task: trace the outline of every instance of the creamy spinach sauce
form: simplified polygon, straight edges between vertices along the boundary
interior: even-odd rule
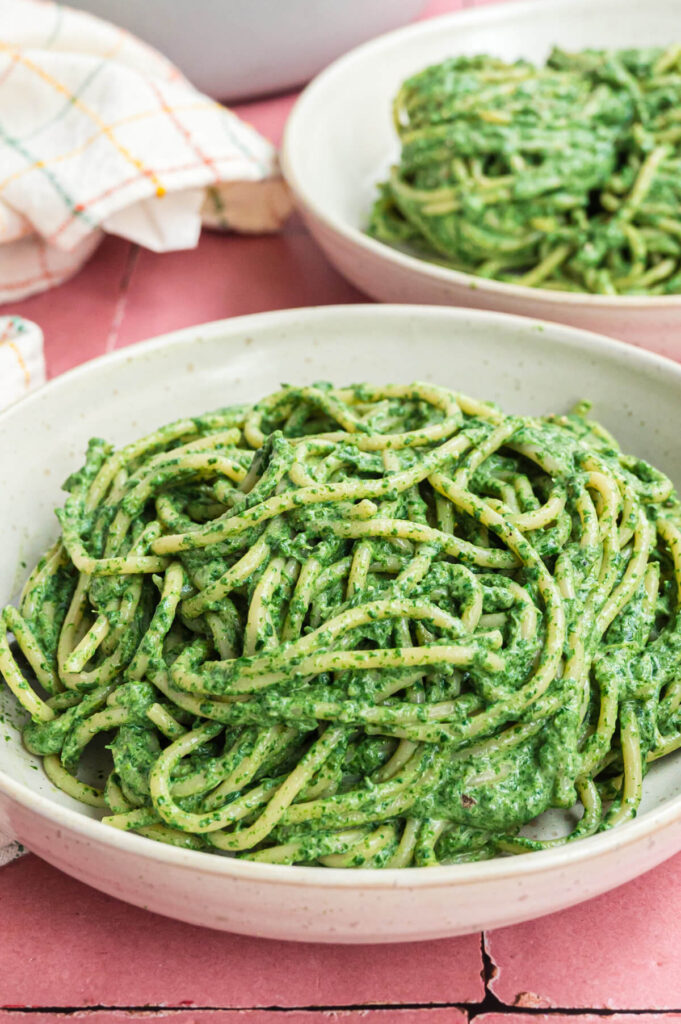
[[[497,406],[430,384],[337,388],[324,384],[286,388],[256,404],[176,422],[119,450],[95,438],[81,469],[67,480],[60,537],[31,573],[18,608],[4,609],[0,672],[30,719],[23,737],[57,787],[104,812],[104,823],[164,842],[272,863],[381,868],[456,863],[543,848],[604,830],[635,816],[648,764],[681,746],[681,507],[667,477],[623,451],[583,404],[568,414],[541,418],[505,415]],[[524,828],[550,807],[575,810],[570,834],[545,841],[528,838]],[[107,749],[103,789],[83,779],[83,757],[97,736]]]
[[[458,57],[428,68],[404,82],[394,101],[394,121],[401,145],[400,160],[382,186],[367,229],[377,239],[425,258],[475,275],[533,287],[607,294],[644,295],[677,294],[681,289],[681,114],[681,46],[674,44],[665,50],[655,48],[567,53],[556,48],[543,68],[522,60],[510,64],[490,56]]]

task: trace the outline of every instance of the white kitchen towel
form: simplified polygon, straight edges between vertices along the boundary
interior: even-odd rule
[[[45,382],[45,369],[42,332],[37,325],[18,316],[0,316],[0,410]]]
[[[117,234],[159,252],[196,246],[203,221],[210,227],[255,232],[277,230],[290,210],[290,198],[279,174],[276,151],[271,144],[229,110],[197,91],[166,58],[122,29],[90,15],[47,0],[2,0],[0,7],[0,302],[15,300],[57,284],[75,272],[91,254],[105,231]]]

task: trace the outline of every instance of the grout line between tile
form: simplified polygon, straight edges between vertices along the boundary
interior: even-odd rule
[[[524,1007],[496,1002],[497,1006],[488,1006],[486,998],[482,1003],[429,1002],[423,1003],[367,1004],[271,1006],[213,1006],[153,1004],[135,1005],[89,1005],[77,1007],[43,1006],[0,1006],[0,1024],[3,1016],[12,1013],[32,1014],[49,1013],[59,1016],[89,1013],[158,1013],[168,1017],[178,1013],[240,1012],[244,1014],[266,1012],[284,1014],[298,1012],[359,1012],[374,1011],[388,1014],[400,1010],[456,1009],[465,1014],[471,1022],[485,1014],[557,1017],[562,1016],[578,1017],[595,1016],[607,1018],[617,1015],[634,1018],[643,1015],[652,1015],[662,1018],[681,1013],[681,1009],[642,1009],[546,1007]]]

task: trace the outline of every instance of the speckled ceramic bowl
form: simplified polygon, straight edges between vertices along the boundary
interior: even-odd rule
[[[500,402],[509,412],[563,411],[583,395],[593,399],[597,416],[629,450],[650,460],[681,482],[681,458],[678,431],[681,402],[681,367],[629,346],[562,326],[481,312],[402,306],[344,306],[272,313],[195,327],[113,354],[69,372],[0,416],[0,524],[0,600],[15,597],[27,571],[57,533],[53,509],[61,500],[59,484],[80,461],[87,438],[95,434],[123,443],[165,421],[235,402],[252,401],[276,388],[281,381],[354,380],[407,382],[425,378]],[[505,925],[560,909],[605,891],[649,869],[681,848],[681,756],[672,756],[656,763],[646,780],[644,801],[639,818],[614,830],[562,848],[477,864],[432,868],[378,871],[271,866],[169,847],[101,825],[94,813],[55,789],[20,741],[13,701],[4,691],[0,703],[5,722],[0,737],[0,830],[10,832],[44,859],[91,885],[130,902],[193,923],[261,936],[334,942],[386,942],[440,937]],[[542,824],[544,835],[555,835],[563,823],[549,816]]]
[[[681,357],[681,295],[656,297],[614,297],[527,288],[472,276],[407,255],[363,234],[379,183],[399,156],[399,146],[392,122],[392,100],[401,82],[411,74],[451,56],[487,53],[507,59],[526,58],[543,62],[554,44],[572,50],[590,47],[663,46],[681,38],[681,9],[678,0],[652,0],[632,4],[621,0],[528,0],[520,3],[499,3],[408,26],[364,45],[336,61],[308,86],[295,106],[287,124],[282,153],[282,168],[309,229],[338,270],[361,290],[380,301],[468,306],[544,318],[596,331],[637,344],[672,357]]]

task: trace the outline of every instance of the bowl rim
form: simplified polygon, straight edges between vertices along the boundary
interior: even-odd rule
[[[262,864],[204,851],[187,850],[146,839],[142,836],[102,826],[99,820],[57,803],[16,780],[0,766],[0,792],[20,806],[58,828],[70,830],[82,840],[129,855],[162,863],[170,868],[265,885],[273,884],[316,889],[425,889],[483,884],[523,878],[527,873],[540,874],[607,856],[644,841],[654,843],[654,834],[681,822],[681,793],[648,812],[616,828],[567,845],[485,861],[416,869],[348,869]],[[681,365],[663,356],[586,330],[535,318],[461,307],[406,304],[347,304],[278,310],[213,321],[173,331],[91,359],[60,375],[0,412],[0,427],[9,426],[17,409],[26,409],[41,402],[46,395],[66,390],[76,381],[111,365],[140,360],[169,348],[224,335],[226,342],[243,334],[251,335],[256,348],[260,329],[317,324],[326,320],[346,322],[418,317],[426,321],[444,319],[456,324],[470,319],[504,330],[506,326],[543,332],[553,344],[577,351],[594,351],[617,363],[632,363],[632,371],[647,369],[675,376],[681,393]]]
[[[310,196],[298,163],[298,154],[315,138],[314,123],[307,108],[315,101],[317,92],[340,83],[348,72],[370,60],[381,62],[391,50],[407,48],[413,39],[504,21],[515,15],[525,15],[540,7],[544,11],[551,10],[556,17],[567,11],[574,13],[578,4],[591,9],[597,5],[617,9],[618,0],[513,0],[508,3],[471,8],[416,22],[383,34],[356,47],[331,63],[308,83],[295,102],[285,125],[280,154],[280,163],[283,175],[301,212],[350,245],[361,249],[375,261],[391,263],[401,270],[442,284],[513,300],[536,303],[538,316],[542,313],[541,306],[560,305],[598,310],[643,310],[676,309],[681,307],[681,294],[654,296],[603,295],[587,292],[574,292],[529,287],[482,277],[432,263],[372,238]]]

